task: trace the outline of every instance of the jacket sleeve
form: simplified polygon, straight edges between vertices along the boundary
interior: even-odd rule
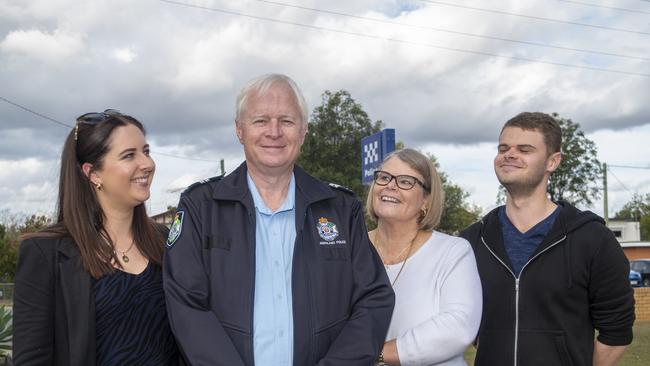
[[[451,358],[461,355],[472,342],[477,334],[480,323],[482,310],[482,293],[480,281],[473,252],[469,244],[464,240],[454,238],[455,242],[444,255],[445,268],[438,294],[431,294],[440,298],[440,308],[438,313],[409,330],[396,339],[401,366],[439,364]]]
[[[591,280],[589,285],[590,311],[593,325],[599,332],[598,341],[609,346],[620,346],[630,344],[633,338],[632,327],[635,319],[634,306],[634,293],[629,282],[629,263],[615,237],[607,228],[605,233],[600,233],[603,242],[593,259],[591,270]]]
[[[55,296],[54,289],[55,283],[54,268],[52,259],[49,260],[43,251],[33,239],[29,239],[20,244],[18,263],[15,276],[15,284],[13,314],[13,354],[15,365],[19,366],[54,365],[54,326]]]
[[[350,316],[348,320],[324,357],[316,365],[323,366],[342,366],[373,365],[376,360],[383,345],[390,321],[394,305],[394,294],[378,255],[369,240],[362,211],[359,202],[355,199],[352,209],[350,239],[352,247],[351,255],[354,286]]]
[[[172,330],[183,353],[189,364],[196,366],[231,366],[244,365],[240,356],[216,315],[211,311],[209,303],[210,294],[208,273],[204,262],[201,233],[201,220],[199,207],[185,196],[181,196],[177,211],[182,213],[180,232],[176,238],[173,225],[168,241],[163,265],[164,287],[169,319]]]

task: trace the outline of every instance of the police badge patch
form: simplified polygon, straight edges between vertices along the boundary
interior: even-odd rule
[[[165,245],[170,249],[181,234],[184,215],[184,211],[177,211],[176,215],[173,222]]]
[[[332,241],[337,238],[339,234],[338,230],[336,226],[333,222],[329,222],[325,217],[321,217],[317,225],[317,229],[320,237],[327,241]]]

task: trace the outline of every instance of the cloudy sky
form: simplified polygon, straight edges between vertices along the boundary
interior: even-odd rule
[[[612,165],[650,168],[650,2],[643,0],[584,0],[576,1],[530,0],[357,1],[155,0],[0,0],[0,211],[2,215],[39,212],[54,212],[59,154],[64,139],[74,121],[81,113],[116,108],[144,122],[158,168],[148,209],[155,214],[176,203],[180,190],[191,182],[218,174],[220,158],[229,172],[243,160],[242,149],[235,137],[233,122],[234,97],[241,86],[252,77],[269,72],[287,73],[298,82],[313,110],[324,90],[348,90],[374,120],[381,119],[406,145],[434,153],[451,179],[471,193],[470,201],[487,210],[495,205],[497,184],[492,168],[498,131],[503,122],[521,111],[554,112],[578,122],[598,147],[600,159]],[[635,193],[650,193],[650,169],[612,168],[609,178],[610,215]],[[601,201],[590,208],[602,215]]]

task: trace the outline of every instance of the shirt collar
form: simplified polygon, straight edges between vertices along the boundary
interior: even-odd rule
[[[275,213],[269,208],[267,206],[261,196],[256,186],[249,173],[247,171],[247,182],[249,190],[253,199],[255,207],[260,213],[268,215],[272,215],[280,212],[293,210],[295,207],[295,176],[292,172],[291,178],[289,184],[287,195],[283,203]]]

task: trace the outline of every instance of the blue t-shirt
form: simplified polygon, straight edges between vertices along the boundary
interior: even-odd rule
[[[562,206],[558,205],[556,209],[551,214],[524,233],[521,233],[512,223],[507,216],[505,206],[501,206],[498,211],[498,215],[501,225],[504,246],[513,268],[514,273],[518,278],[523,267],[540,244],[548,234],[561,210]]]

